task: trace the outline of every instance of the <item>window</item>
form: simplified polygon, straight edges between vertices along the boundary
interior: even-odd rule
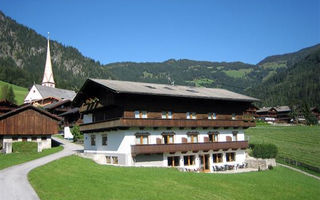
[[[219,163],[223,162],[222,153],[216,153],[218,154],[213,154],[213,163]]]
[[[233,135],[232,141],[237,141],[238,140],[237,137],[237,133],[239,132],[235,131],[234,130]]]
[[[135,118],[147,118],[147,111],[136,111],[134,112],[135,114]]]
[[[113,164],[118,164],[118,157],[114,156],[112,156],[112,160]]]
[[[174,143],[174,135],[172,134],[163,134],[163,143],[165,144],[169,144]]]
[[[198,141],[198,134],[196,133],[192,133],[188,134],[188,142],[191,143],[197,143]]]
[[[195,156],[193,155],[187,155],[189,156],[184,156],[184,165],[187,166],[195,165]]]
[[[172,119],[172,112],[170,111],[163,111],[162,114],[162,119]]]
[[[208,119],[216,119],[216,113],[208,113]]]
[[[17,141],[18,139],[19,138],[15,136],[13,137],[12,138],[13,141]]]
[[[105,146],[107,145],[108,138],[107,135],[102,135],[102,145]]]
[[[96,136],[95,135],[91,135],[90,139],[91,137],[91,146],[95,146],[96,145],[96,141],[94,140],[96,140]]]
[[[147,111],[142,111],[142,118],[147,118]]]
[[[219,132],[210,132],[208,133],[209,137],[209,142],[218,142],[218,136]]]
[[[186,114],[186,118],[189,119],[196,119],[196,112],[187,112]]]
[[[149,143],[148,140],[148,135],[144,134],[137,134],[136,137],[136,144],[148,144]]]
[[[236,118],[236,117],[235,113],[232,113],[232,120],[235,120]]]
[[[48,139],[47,138],[46,136],[42,136],[41,139],[42,140],[44,141]]]
[[[36,141],[37,139],[37,137],[32,137],[32,139],[31,137],[32,141]]]
[[[133,112],[135,113],[135,118],[140,118],[140,112],[138,111]]]
[[[170,156],[172,157],[168,157],[168,166],[172,166],[173,167],[181,165],[180,164],[180,157],[178,156]]]
[[[110,156],[106,156],[106,162],[107,164],[111,164],[111,157]]]
[[[227,162],[231,162],[235,161],[235,153],[233,152],[228,152],[230,153],[226,153],[226,160]]]

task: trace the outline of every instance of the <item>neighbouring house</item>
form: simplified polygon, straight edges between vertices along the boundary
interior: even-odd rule
[[[93,158],[100,163],[117,165],[136,166],[178,167],[190,170],[200,170],[206,172],[211,172],[218,166],[233,165],[243,165],[246,158],[245,150],[248,146],[248,142],[245,137],[244,130],[255,125],[253,117],[248,117],[248,110],[257,99],[222,89],[205,88],[133,82],[95,79],[87,79],[72,103],[79,107],[84,122],[80,125],[80,130],[84,135],[84,155]]]
[[[278,106],[273,108],[276,110],[277,115],[276,120],[277,118],[277,122],[288,123],[289,123],[291,119],[290,112],[291,114],[291,110],[289,106]]]
[[[317,118],[319,124],[320,122],[320,110],[316,107],[312,107],[310,110],[313,115]]]
[[[0,100],[0,115],[1,115],[8,112],[13,110],[19,107],[17,105],[12,103],[7,100]]]
[[[289,106],[279,106],[275,107],[263,107],[256,111],[256,113],[259,119],[269,122],[288,123],[290,122],[291,118],[290,116],[291,110]]]
[[[263,107],[256,111],[256,113],[258,117],[258,119],[263,120],[269,122],[274,122],[276,121],[277,113],[275,109],[276,108],[270,107]]]
[[[35,107],[30,104],[16,109],[6,113],[0,116],[0,142],[3,148],[2,151],[5,153],[12,153],[12,142],[22,141],[37,142],[38,144],[38,151],[42,151],[44,149],[51,148],[51,135],[58,133],[58,123],[62,119],[40,108]]]
[[[82,121],[80,117],[79,108],[75,107],[65,112],[60,114],[60,115],[58,116],[63,118],[64,136],[65,139],[73,139],[73,136],[71,132],[71,128],[76,125],[78,125],[82,123]]]

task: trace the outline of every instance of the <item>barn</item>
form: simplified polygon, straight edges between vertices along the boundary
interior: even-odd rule
[[[51,148],[51,136],[58,133],[59,128],[58,124],[61,119],[57,116],[50,113],[40,108],[35,107],[31,105],[28,105],[15,109],[0,116],[0,143],[2,147],[2,153],[12,153],[12,143],[20,141],[37,142],[38,144],[38,151],[42,151],[42,149],[46,149]]]

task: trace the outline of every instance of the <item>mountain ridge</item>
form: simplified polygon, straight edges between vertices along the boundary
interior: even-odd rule
[[[67,89],[78,90],[87,78],[97,78],[170,84],[173,82],[179,85],[183,85],[222,88],[260,98],[267,98],[260,94],[264,92],[255,88],[263,88],[267,91],[268,90],[260,85],[266,84],[273,85],[270,83],[281,80],[278,76],[291,68],[313,52],[315,52],[320,48],[320,44],[305,48],[293,53],[279,55],[269,56],[262,60],[256,65],[245,63],[239,61],[227,62],[198,61],[187,59],[171,59],[161,62],[118,62],[102,65],[100,62],[84,56],[76,48],[64,45],[56,41],[50,40],[53,71],[57,87]],[[9,17],[6,17],[0,10],[0,80],[26,87],[30,87],[34,82],[41,83],[45,63],[46,43],[46,38],[40,35],[33,30],[25,26],[18,23]],[[264,102],[260,105],[269,105],[269,102]],[[288,100],[283,102],[289,104]]]

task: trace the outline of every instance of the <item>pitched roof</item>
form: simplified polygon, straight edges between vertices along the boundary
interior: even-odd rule
[[[27,105],[20,107],[4,114],[0,115],[0,120],[4,119],[5,118],[9,117],[16,114],[28,109],[32,109],[51,118],[55,120],[59,121],[63,120],[61,118],[42,109],[34,106],[31,104],[27,104]]]
[[[276,106],[278,107],[273,107],[275,108],[277,112],[290,112],[291,110],[289,106]]]
[[[266,112],[270,110],[272,107],[262,107],[264,108],[261,108],[255,112],[259,113],[262,112]]]
[[[71,100],[67,99],[59,101],[58,101],[44,106],[43,108],[47,110],[50,110],[60,106],[67,103],[71,103]]]
[[[66,99],[73,100],[73,99],[76,95],[75,91],[63,89],[50,87],[40,85],[36,84],[35,85],[35,86],[38,90],[42,97],[42,98],[53,97],[61,99]]]
[[[186,97],[190,98],[213,99],[225,100],[238,101],[244,101],[248,102],[259,101],[258,99],[226,90],[224,89],[213,88],[197,87],[186,86],[161,84],[147,83],[138,82],[120,81],[115,80],[95,79],[87,79],[102,85],[107,88],[108,88],[117,93],[130,93],[135,94],[156,95],[163,96]]]

